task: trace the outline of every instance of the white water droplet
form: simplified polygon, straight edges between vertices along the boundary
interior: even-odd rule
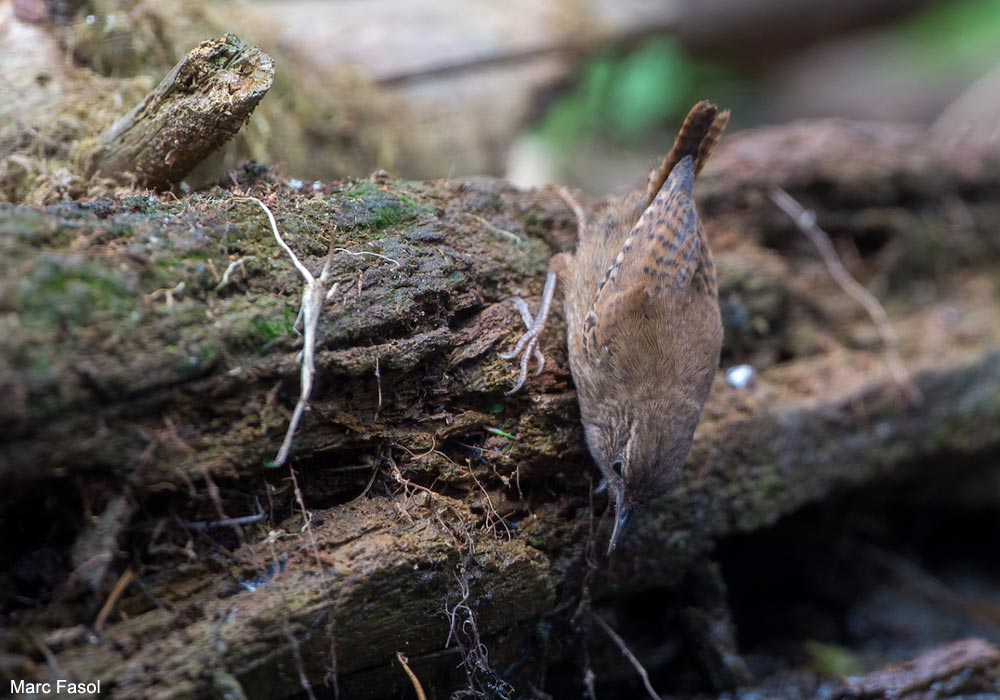
[[[756,376],[756,372],[752,366],[744,364],[733,366],[726,370],[726,379],[728,384],[733,387],[739,389],[746,388],[752,384]]]

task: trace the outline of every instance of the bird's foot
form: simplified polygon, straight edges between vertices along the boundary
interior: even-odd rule
[[[556,273],[550,270],[547,277],[540,307],[537,315],[533,316],[524,300],[516,296],[512,299],[522,318],[527,329],[511,352],[501,354],[500,358],[508,360],[520,357],[520,370],[517,382],[507,395],[514,394],[522,388],[528,376],[530,359],[534,356],[537,366],[535,372],[536,376],[543,371],[545,363],[545,357],[538,346],[541,334],[544,330],[554,293],[558,277]]]

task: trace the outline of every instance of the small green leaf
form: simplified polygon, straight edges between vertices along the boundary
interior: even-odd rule
[[[493,434],[501,436],[513,441],[517,439],[516,436],[502,430],[498,428],[490,427],[486,427],[485,430]]]

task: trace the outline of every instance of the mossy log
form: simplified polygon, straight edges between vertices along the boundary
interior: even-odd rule
[[[316,386],[290,461],[312,519],[306,530],[285,469],[269,469],[298,393],[296,315],[303,282],[276,244],[260,208],[223,188],[168,202],[145,196],[40,209],[0,208],[0,393],[0,489],[18,496],[2,501],[5,570],[44,547],[64,552],[48,603],[18,617],[23,634],[3,636],[3,650],[27,675],[101,681],[117,698],[296,697],[306,685],[337,684],[346,697],[388,697],[411,691],[395,654],[403,651],[417,677],[440,697],[463,683],[504,697],[508,682],[523,693],[546,665],[575,652],[570,617],[584,586],[588,537],[604,537],[591,465],[583,444],[558,312],[542,344],[550,361],[521,395],[505,397],[517,370],[498,356],[521,332],[511,294],[538,295],[549,255],[575,237],[574,213],[553,190],[521,191],[494,179],[417,183],[383,178],[329,184],[306,194],[249,169],[240,184],[269,205],[287,244],[317,273],[332,245],[332,292],[320,320]],[[762,528],[807,503],[886,478],[925,479],[928,460],[949,456],[960,471],[968,456],[1000,447],[1000,206],[1000,165],[973,143],[945,150],[915,129],[823,122],[752,132],[728,138],[699,187],[702,214],[715,248],[727,337],[723,364],[752,361],[758,374],[752,387],[737,390],[718,377],[679,490],[639,511],[613,561],[602,561],[590,585],[594,598],[675,583],[720,536]],[[881,293],[923,402],[907,404],[880,357],[878,336],[861,310],[832,283],[807,241],[766,196],[775,184],[799,198],[847,251],[853,272]],[[113,584],[128,566],[137,576],[98,635],[89,631]],[[264,512],[266,528],[214,528],[207,523]],[[104,555],[103,577],[80,575],[88,555]],[[11,573],[4,580],[4,606],[16,606],[11,589],[26,584]],[[112,545],[89,545],[111,530]]]

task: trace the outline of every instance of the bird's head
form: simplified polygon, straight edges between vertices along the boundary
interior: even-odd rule
[[[609,555],[614,550],[622,534],[624,527],[635,508],[672,490],[680,480],[683,467],[692,443],[694,430],[700,416],[701,404],[687,401],[679,401],[669,405],[653,405],[633,404],[632,408],[638,409],[611,416],[609,420],[599,422],[586,432],[592,453],[602,473],[611,499],[615,505],[615,520],[608,551]]]

